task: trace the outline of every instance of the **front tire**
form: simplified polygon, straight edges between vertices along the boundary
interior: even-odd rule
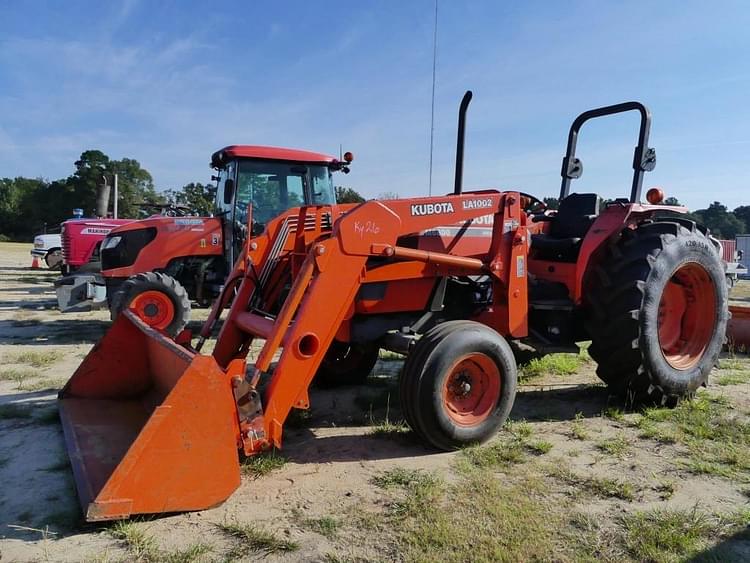
[[[512,351],[503,337],[483,324],[469,321],[448,321],[433,328],[421,338],[408,358],[401,375],[401,391],[402,411],[410,427],[421,437],[435,447],[442,450],[453,450],[469,444],[484,442],[494,436],[507,419],[515,399],[517,372]]]
[[[610,247],[591,289],[592,318],[589,329],[593,342],[588,352],[598,364],[597,374],[615,392],[631,400],[673,406],[682,398],[690,398],[701,385],[705,385],[722,347],[728,318],[728,301],[724,270],[720,258],[708,237],[695,223],[681,218],[667,218],[639,225],[636,229],[625,231],[620,239]]]
[[[110,309],[112,320],[116,319],[123,310],[129,309],[150,326],[164,333],[173,338],[183,330],[190,318],[191,307],[189,298],[183,286],[173,278],[163,273],[147,272],[135,275],[123,282],[112,298]]]

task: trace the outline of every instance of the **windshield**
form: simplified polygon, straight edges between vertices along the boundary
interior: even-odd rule
[[[252,161],[239,161],[235,207],[235,219],[241,221],[246,217],[247,207],[250,202],[253,206],[253,222],[264,225],[287,209],[307,204],[318,205],[335,204],[335,199],[330,169],[324,165],[309,165],[284,162]]]

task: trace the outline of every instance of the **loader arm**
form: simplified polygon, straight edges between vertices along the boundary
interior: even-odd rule
[[[253,338],[263,338],[265,342],[247,378],[235,377],[243,449],[248,456],[272,445],[280,448],[283,424],[291,408],[309,408],[307,389],[340,326],[352,308],[361,284],[367,279],[367,262],[372,257],[388,258],[396,262],[420,262],[424,264],[423,276],[488,274],[493,280],[493,306],[482,312],[479,320],[497,329],[519,336],[526,335],[526,263],[527,241],[525,221],[518,194],[487,191],[433,198],[405,200],[371,201],[360,205],[340,218],[329,235],[319,237],[307,246],[307,254],[279,314],[273,319],[248,308],[246,299],[254,287],[253,279],[245,275],[215,348],[225,354],[230,349],[246,351]],[[495,216],[492,240],[485,260],[399,247],[396,243],[401,236],[450,224],[470,221],[490,212]],[[281,348],[281,353],[261,399],[259,393],[262,376],[269,373],[272,360]],[[258,263],[264,259],[264,244],[255,249],[250,248],[246,263]],[[393,268],[392,279],[399,279],[398,268]],[[216,357],[220,364],[229,361],[228,357]]]

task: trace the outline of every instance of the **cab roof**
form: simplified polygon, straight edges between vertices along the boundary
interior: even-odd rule
[[[319,153],[302,150],[266,146],[244,145],[232,145],[223,148],[215,152],[212,156],[211,163],[212,167],[217,168],[222,166],[228,161],[235,158],[246,158],[268,160],[285,161],[307,163],[321,163],[328,164],[337,160],[333,157]]]

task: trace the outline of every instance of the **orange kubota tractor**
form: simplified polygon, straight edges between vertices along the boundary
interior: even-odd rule
[[[461,191],[464,119],[470,96],[468,92],[460,111],[455,192],[444,196],[368,202],[338,211],[328,204],[295,208],[296,225],[310,225],[309,229],[291,228],[281,217],[270,221],[263,232],[246,243],[200,336],[198,349],[225,307],[228,311],[211,356],[199,354],[184,337],[177,343],[126,310],[83,362],[59,395],[61,418],[81,504],[88,520],[109,520],[137,514],[203,509],[224,501],[240,483],[238,450],[249,456],[282,444],[283,425],[292,408],[309,409],[308,387],[332,344],[369,343],[408,354],[400,379],[402,410],[415,435],[436,448],[446,450],[489,439],[501,427],[512,407],[516,389],[516,362],[507,341],[523,339],[541,347],[570,347],[589,338],[600,376],[618,394],[668,405],[692,395],[706,380],[721,347],[728,315],[726,287],[719,257],[704,230],[682,216],[684,209],[659,206],[660,190],[649,191],[650,205],[639,202],[643,173],[654,166],[655,152],[647,146],[651,115],[644,106],[633,101],[580,114],[571,127],[562,172],[561,206],[556,213],[548,212],[537,198],[515,191]],[[630,197],[605,204],[597,195],[570,193],[570,183],[583,170],[574,150],[580,128],[590,118],[634,110],[642,117]],[[263,342],[258,355],[248,357],[253,341]],[[273,263],[271,267],[263,275],[256,267]]]
[[[179,216],[171,217],[154,216],[114,229],[103,241],[101,247],[101,275],[106,286],[106,294],[113,320],[124,310],[129,308],[149,325],[174,336],[184,328],[190,318],[191,300],[207,305],[217,296],[250,231],[251,236],[259,234],[269,220],[291,208],[303,205],[335,205],[335,195],[332,180],[332,171],[347,171],[353,157],[347,152],[343,161],[319,153],[275,147],[232,145],[212,154],[211,166],[218,171],[214,217]],[[247,215],[248,204],[253,204],[254,214],[252,225],[248,226]],[[297,218],[294,214],[286,220],[291,223]]]

